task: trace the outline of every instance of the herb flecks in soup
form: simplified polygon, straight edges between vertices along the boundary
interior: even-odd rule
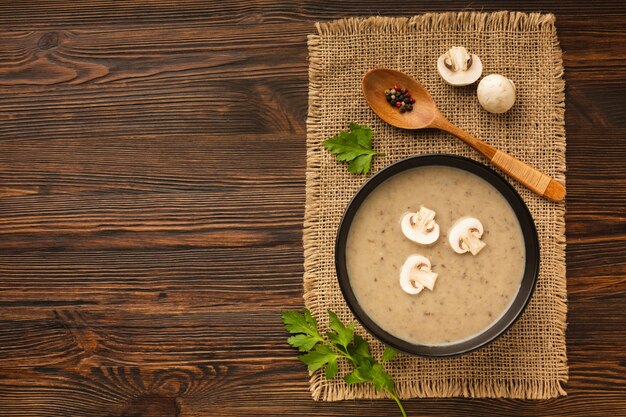
[[[459,342],[482,332],[498,320],[510,305],[519,289],[525,265],[525,253],[523,236],[518,220],[508,203],[494,187],[476,175],[455,168],[439,166],[426,166],[405,171],[392,177],[377,187],[363,202],[351,224],[346,249],[347,268],[351,286],[360,305],[371,319],[386,331],[399,338],[415,344],[439,345]],[[422,245],[410,240],[403,234],[401,225],[404,214],[418,210],[423,205],[436,213],[436,218],[441,230],[441,237],[429,246]],[[456,253],[449,243],[449,232],[457,219],[468,218],[480,219],[483,230],[481,240],[487,243],[477,256]],[[405,262],[411,255],[419,255],[430,261],[427,269],[438,275],[431,276],[433,291],[422,291],[418,296],[405,292],[398,280]],[[417,280],[416,287],[425,285]]]

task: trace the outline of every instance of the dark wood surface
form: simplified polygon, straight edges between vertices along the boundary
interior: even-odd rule
[[[305,123],[307,108],[307,34],[314,31],[313,22],[348,16],[417,14],[424,11],[475,9],[488,11],[504,9],[555,12],[564,55],[567,85],[568,185],[567,209],[569,321],[567,334],[570,374],[567,397],[548,401],[442,399],[405,401],[410,416],[506,415],[511,416],[626,416],[626,41],[626,4],[622,1],[499,2],[437,1],[331,1],[309,2],[262,0],[165,2],[51,1],[0,1],[0,414],[4,416],[332,416],[399,415],[391,401],[313,402],[309,395],[306,371],[286,343],[278,312],[302,306],[302,221],[304,205]]]

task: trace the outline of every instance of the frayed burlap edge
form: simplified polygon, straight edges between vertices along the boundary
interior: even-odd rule
[[[384,33],[390,30],[403,32],[412,27],[419,30],[464,31],[543,31],[549,33],[553,42],[553,74],[555,78],[554,90],[557,106],[553,113],[554,129],[563,146],[558,146],[556,179],[565,184],[566,171],[564,114],[565,110],[565,82],[563,78],[563,63],[553,14],[527,13],[502,11],[493,13],[465,12],[432,13],[406,18],[379,17],[342,19],[330,22],[316,23],[318,35],[308,35],[309,61],[309,98],[308,102],[306,192],[303,238],[304,256],[304,304],[318,317],[323,314],[314,287],[318,277],[319,259],[317,222],[319,218],[319,175],[321,146],[319,97],[320,91],[320,37],[328,34],[347,35],[365,30]],[[558,359],[561,366],[558,379],[545,381],[531,380],[506,381],[502,380],[456,380],[406,381],[395,385],[401,398],[430,397],[471,397],[537,399],[546,399],[566,395],[564,385],[568,380],[568,371],[565,341],[567,306],[565,255],[566,244],[565,233],[565,205],[561,204],[556,211],[559,215],[557,220],[558,232],[555,258],[559,259],[558,272],[557,311],[561,325],[558,329],[561,355]],[[314,400],[333,401],[352,399],[386,398],[384,394],[378,393],[370,386],[322,387],[324,376],[320,371],[311,374],[310,387]]]

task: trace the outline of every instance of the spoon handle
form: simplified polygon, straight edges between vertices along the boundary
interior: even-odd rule
[[[450,133],[462,140],[483,155],[494,165],[518,181],[532,191],[539,195],[556,202],[561,201],[565,198],[566,191],[564,186],[549,176],[506,153],[488,144],[459,128],[447,120],[440,119],[432,126]]]

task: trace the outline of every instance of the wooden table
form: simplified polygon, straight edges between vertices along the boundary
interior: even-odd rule
[[[314,31],[313,22],[348,16],[410,15],[437,10],[519,10],[518,2],[416,1],[335,1],[310,2],[263,0],[120,3],[52,0],[44,2],[5,1],[0,4],[0,411],[3,416],[330,416],[399,415],[391,401],[316,403],[309,396],[306,370],[287,345],[278,312],[301,307],[303,260],[301,238],[304,202],[305,124],[307,109],[307,34]],[[567,249],[569,306],[568,347],[570,374],[567,397],[546,401],[444,399],[405,401],[410,415],[626,416],[626,106],[626,3],[620,1],[569,2],[528,2],[524,10],[555,12],[566,67],[568,148]]]

